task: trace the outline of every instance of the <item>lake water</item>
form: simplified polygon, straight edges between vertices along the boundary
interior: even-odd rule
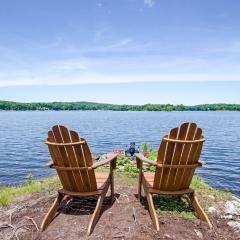
[[[198,171],[208,183],[215,187],[223,189],[229,189],[240,197],[240,112],[124,112],[102,111],[60,111],[32,112],[28,112],[0,112],[0,184],[18,184],[26,181],[26,176],[31,172],[36,180],[37,179],[54,173],[54,171],[41,167],[50,160],[50,158],[47,147],[44,143],[48,131],[52,125],[58,124],[62,124],[79,132],[89,143],[92,153],[103,153],[122,148],[129,144],[130,141],[135,141],[137,145],[147,142],[155,148],[158,148],[162,137],[169,132],[171,128],[178,126],[181,123],[187,121],[195,121],[202,128],[206,140],[201,158],[206,162],[206,166]]]

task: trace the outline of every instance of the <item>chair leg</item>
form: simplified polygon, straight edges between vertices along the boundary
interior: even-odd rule
[[[40,229],[41,232],[43,232],[51,222],[53,219],[59,207],[64,196],[61,194],[59,192],[54,202],[48,212],[45,216],[42,222]]]
[[[138,197],[139,201],[141,201],[141,197],[142,183],[142,174],[140,171],[139,176],[138,189]]]
[[[211,230],[212,226],[212,225],[207,215],[199,203],[197,197],[196,197],[194,192],[189,194],[189,198],[192,204],[192,205],[197,213],[198,217],[203,221],[205,221],[208,225]]]
[[[114,195],[114,180],[113,171],[110,176],[111,192],[111,197],[113,203]]]
[[[159,231],[159,223],[158,218],[154,205],[152,197],[152,194],[150,193],[149,192],[145,186],[144,182],[143,185],[144,191],[145,193],[147,198],[148,204],[150,215],[152,219],[154,225],[157,231]]]
[[[93,213],[88,226],[87,235],[90,235],[92,232],[97,222],[101,209],[102,205],[108,190],[110,184],[110,180],[109,178],[108,182],[102,191],[102,192],[98,199],[96,207],[94,213]]]

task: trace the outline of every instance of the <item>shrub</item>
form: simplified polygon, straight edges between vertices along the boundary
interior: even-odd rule
[[[33,183],[33,175],[31,173],[27,175],[27,184],[30,185]]]

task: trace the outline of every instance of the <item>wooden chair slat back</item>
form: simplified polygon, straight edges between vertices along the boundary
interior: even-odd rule
[[[87,142],[83,138],[79,138],[78,134],[74,131],[70,131],[64,126],[57,125],[52,127],[52,131],[49,131],[48,136],[48,141],[54,143],[61,143],[61,145],[48,145],[49,150],[53,161],[55,166],[64,167],[91,167],[93,164],[91,154]],[[96,191],[97,189],[95,174],[93,169],[89,169],[85,169],[77,170],[62,170],[56,169],[57,172],[64,189],[68,191],[77,192],[85,192]],[[74,143],[80,141],[84,141],[84,143],[79,145],[67,145],[67,143]]]
[[[194,123],[183,123],[179,128],[175,128],[171,130],[169,135],[164,137],[162,141],[159,149],[157,161],[159,164],[174,165],[188,165],[193,164],[198,162],[200,156],[203,143],[202,141],[198,141],[194,142],[194,140],[199,140],[203,138],[202,134],[202,130]],[[162,190],[171,191],[175,191],[185,189],[189,187],[195,168],[167,168],[157,167],[156,169],[154,181],[154,188]],[[172,141],[170,140],[182,140],[180,141]]]
[[[166,164],[171,164],[174,152],[175,143],[169,142],[168,142],[166,147],[165,154],[165,158],[163,163]],[[162,175],[160,179],[159,187],[160,189],[164,189],[164,187],[168,181],[168,180],[170,169],[165,169],[162,171]],[[175,128],[171,130],[169,136],[172,139],[176,139],[177,137],[178,132],[178,128]]]
[[[91,153],[88,145],[85,139],[83,138],[79,138],[78,134],[76,132],[72,131],[70,131],[70,132],[72,139],[73,142],[84,141],[85,141],[85,143],[81,145],[76,145],[75,148],[74,146],[77,159],[77,161],[79,165],[79,167],[91,167],[93,164]],[[94,170],[84,170],[86,171],[81,171],[82,175],[83,185],[85,189],[84,191],[93,191],[97,190],[97,186],[96,181],[95,174]]]
[[[57,146],[52,146],[48,145],[48,148],[52,159],[54,164],[61,166],[64,166],[64,164],[61,153],[58,148]],[[61,170],[56,170],[60,180],[64,189],[69,189],[71,186],[71,182],[70,184],[69,178],[66,172],[60,171]],[[52,131],[49,131],[47,141],[52,142],[56,142],[55,138]]]

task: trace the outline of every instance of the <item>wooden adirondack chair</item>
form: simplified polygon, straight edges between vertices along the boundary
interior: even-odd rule
[[[136,154],[137,165],[140,170],[139,178],[138,197],[141,201],[141,193],[142,185],[146,195],[149,208],[150,215],[156,229],[159,230],[159,221],[153,203],[152,194],[169,195],[178,196],[187,195],[190,200],[200,219],[206,222],[211,229],[212,226],[206,214],[200,205],[195,195],[194,189],[190,188],[191,181],[196,168],[202,166],[203,162],[199,160],[203,144],[205,140],[202,134],[202,130],[194,123],[183,123],[179,128],[175,128],[171,130],[169,135],[164,136],[160,145],[156,162],[148,159],[141,154]],[[143,163],[151,164],[157,167],[155,173],[147,172],[143,172],[142,169]]]
[[[93,164],[91,153],[87,143],[85,139],[79,137],[75,131],[69,131],[66,127],[57,125],[48,132],[48,137],[46,143],[48,146],[50,154],[52,158],[52,162],[49,163],[48,166],[56,169],[63,188],[58,191],[58,194],[52,206],[46,215],[41,225],[41,231],[44,231],[54,217],[65,195],[73,197],[99,195],[95,210],[90,220],[87,232],[88,236],[92,231],[98,219],[103,201],[110,185],[111,185],[111,196],[113,200],[114,191],[113,170],[116,166],[117,154],[113,154],[107,159]],[[110,162],[110,169],[109,173],[95,172],[96,168]]]

